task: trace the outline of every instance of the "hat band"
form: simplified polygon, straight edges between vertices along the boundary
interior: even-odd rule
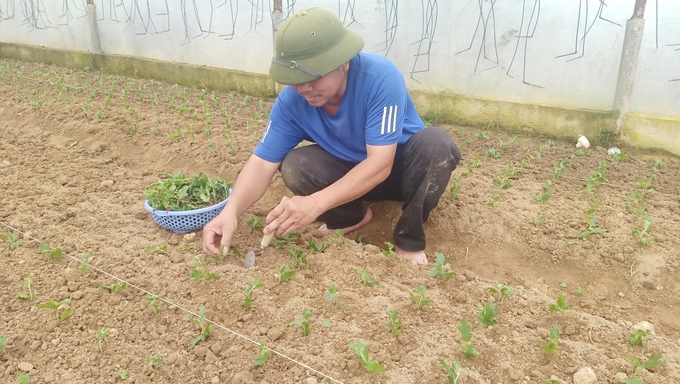
[[[291,68],[300,70],[312,76],[316,79],[323,77],[322,75],[315,71],[300,64],[293,60],[294,61],[285,60],[279,58],[275,56],[272,58],[272,62],[290,67]]]

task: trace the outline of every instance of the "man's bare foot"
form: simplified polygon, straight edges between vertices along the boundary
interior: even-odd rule
[[[426,265],[428,264],[428,260],[424,251],[407,251],[395,246],[395,252],[397,253],[406,259],[417,264]]]
[[[368,208],[364,217],[361,222],[355,225],[341,229],[343,235],[356,230],[360,228],[366,224],[372,219],[373,215],[372,210]],[[326,233],[333,233],[337,230],[327,228],[326,224],[324,224],[318,228],[320,231]]]

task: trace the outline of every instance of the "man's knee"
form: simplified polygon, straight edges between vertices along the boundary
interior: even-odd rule
[[[460,150],[453,140],[450,134],[445,129],[438,127],[429,127],[418,132],[414,137],[417,141],[418,151],[423,153],[432,160],[438,163],[445,160],[451,160],[454,170],[461,159],[462,155]]]

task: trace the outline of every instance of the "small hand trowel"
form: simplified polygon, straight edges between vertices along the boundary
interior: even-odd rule
[[[247,253],[244,259],[243,265],[245,269],[250,268],[255,265],[255,255],[256,257],[255,251],[251,250],[247,252]],[[276,230],[275,230],[268,234],[263,236],[260,246],[260,250],[264,250],[270,243],[274,237]],[[283,195],[281,202],[282,203],[289,198]]]

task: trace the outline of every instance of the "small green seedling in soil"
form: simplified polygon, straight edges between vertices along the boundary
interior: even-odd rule
[[[227,249],[226,248],[226,252],[225,249],[224,245],[220,245],[219,248],[219,252],[217,256],[218,261],[222,262],[228,256],[235,256],[239,254],[239,252],[232,249],[231,250]]]
[[[208,337],[212,334],[213,325],[205,321],[205,308],[201,305],[199,309],[199,314],[197,318],[189,318],[190,322],[196,325],[201,329],[201,333],[190,342],[190,350],[192,350],[198,342],[206,341]]]
[[[307,309],[302,312],[302,320],[290,320],[289,323],[297,326],[303,331],[303,335],[306,336],[310,335],[311,329],[311,325],[309,321],[312,311],[311,309]]]
[[[40,245],[40,250],[41,254],[47,255],[49,258],[54,259],[58,259],[63,257],[63,251],[59,248],[54,249],[48,244],[44,242],[43,241]]]
[[[362,344],[359,340],[355,340],[349,344],[349,349],[355,353],[360,359],[361,364],[365,367],[368,373],[378,373],[385,372],[386,369],[375,360],[369,360],[369,345]]]
[[[454,199],[458,197],[459,192],[458,192],[461,187],[461,179],[459,178],[454,178],[449,188],[449,198]]]
[[[577,289],[577,295],[580,297],[582,297],[584,293],[584,288],[580,286],[578,286]]]
[[[442,278],[446,280],[457,275],[454,271],[451,271],[450,264],[445,262],[445,258],[443,254],[439,252],[435,252],[435,260],[434,267],[428,271],[428,275],[429,275],[435,278]]]
[[[112,284],[107,286],[102,284],[100,284],[100,287],[102,287],[106,289],[111,293],[115,293],[121,291],[127,287],[127,283],[116,284],[114,283]]]
[[[157,296],[149,296],[148,295],[147,300],[154,313],[156,314],[161,310],[165,309],[165,301]]]
[[[6,342],[8,339],[8,337],[7,336],[3,336],[1,337],[0,338],[0,351],[4,349],[5,347]]]
[[[566,320],[567,315],[566,311],[572,308],[573,304],[566,304],[565,302],[565,298],[563,293],[560,293],[557,300],[555,304],[550,304],[549,307],[550,313],[561,313]]]
[[[551,195],[549,190],[542,192],[534,197],[537,202],[546,203],[549,199]]]
[[[91,253],[84,253],[81,257],[81,263],[79,268],[78,269],[82,277],[89,269],[89,261],[91,257]]]
[[[37,291],[32,290],[31,286],[32,282],[32,278],[29,276],[25,276],[23,284],[23,288],[27,291],[17,293],[18,297],[22,298],[23,299],[33,300],[38,295]]]
[[[629,342],[631,346],[645,346],[646,344],[646,340],[645,342],[644,337],[648,336],[651,332],[650,330],[645,330],[639,329],[634,332],[629,334],[628,339]]]
[[[264,366],[269,358],[270,358],[271,354],[270,350],[266,347],[262,341],[260,340],[259,342],[258,349],[260,353],[255,359],[254,362],[256,366]]]
[[[249,309],[251,308],[252,300],[252,295],[255,290],[264,287],[264,283],[261,283],[260,277],[258,277],[246,288],[239,286],[238,289],[244,292],[246,296],[244,302],[244,306]]]
[[[496,203],[498,203],[500,200],[500,195],[496,194],[498,193],[493,193],[491,200],[488,204],[489,206],[494,207],[495,207]]]
[[[340,245],[343,245],[345,240],[344,237],[343,233],[341,229],[336,229],[332,235],[332,237],[337,239],[340,240]]]
[[[308,266],[307,259],[308,255],[301,249],[297,248],[287,248],[287,249],[290,255],[291,253],[291,264],[295,265],[297,264],[301,268],[305,268]]]
[[[513,186],[510,180],[511,179],[506,178],[501,180],[496,178],[492,179],[492,184],[497,187],[503,190],[508,189]]]
[[[484,154],[487,157],[491,157],[495,159],[501,158],[503,154],[503,152],[499,150],[496,150],[495,147],[490,147],[492,148],[487,149]]]
[[[660,353],[655,353],[651,355],[648,359],[644,361],[640,361],[640,359],[634,356],[630,356],[627,358],[633,362],[633,371],[634,369],[633,377],[637,376],[640,371],[644,369],[649,371],[653,371],[653,369],[660,365],[665,364],[661,359],[663,354],[659,352]]]
[[[276,248],[279,249],[283,249],[285,245],[296,239],[301,237],[301,234],[297,231],[295,231],[290,234],[284,237],[276,237],[272,240],[271,245]]]
[[[448,384],[459,384],[459,380],[461,372],[462,372],[463,368],[460,362],[454,361],[453,365],[449,366],[443,359],[437,359],[438,363],[444,368],[447,374]]]
[[[57,302],[50,300],[42,304],[38,305],[38,309],[50,309],[54,311],[56,317],[60,322],[66,319],[72,315],[72,311],[68,309],[64,309],[63,307],[71,302],[71,299],[67,299]]]
[[[29,374],[25,373],[19,373],[17,377],[17,382],[21,384],[29,384],[30,380],[30,378]]]
[[[599,205],[595,204],[591,205],[590,205],[586,211],[586,215],[591,215],[595,212],[596,212],[599,207]]]
[[[466,359],[474,358],[479,354],[474,348],[472,341],[471,343],[472,333],[472,329],[470,324],[465,320],[467,319],[462,319],[458,325],[458,329],[461,335],[461,338],[466,344],[465,348],[462,351]]]
[[[542,215],[543,216],[536,217],[532,217],[532,224],[537,227],[544,222],[547,218],[546,216]]]
[[[123,380],[127,380],[129,377],[128,371],[124,369],[121,369],[118,374],[122,381]]]
[[[189,262],[198,268],[193,269],[188,277],[195,280],[199,280],[203,279],[205,280],[218,279],[220,274],[215,273],[211,273],[207,271],[207,266],[211,259],[207,257],[204,261],[197,258]]]
[[[356,241],[357,243],[362,244],[366,244],[364,245],[371,244],[370,241],[361,235],[358,235]]]
[[[646,384],[645,382],[640,380],[636,378],[632,378],[628,379],[621,379],[620,382],[626,384]]]
[[[496,295],[496,302],[500,302],[502,299],[507,298],[515,293],[513,290],[503,284],[499,284],[495,287],[490,287],[485,290],[495,295]]]
[[[157,245],[146,247],[144,250],[145,253],[161,253],[165,254],[170,255],[170,252],[167,250],[169,245],[165,244],[163,245]]]
[[[294,277],[297,272],[297,271],[288,268],[286,264],[283,264],[279,270],[279,283],[281,283]]]
[[[264,222],[259,218],[253,218],[249,220],[248,220],[247,224],[251,226],[254,229],[260,229],[260,230],[264,228]]]
[[[631,231],[631,235],[636,238],[641,247],[651,246],[651,241],[648,236],[651,231],[652,215],[644,215],[643,220],[643,230],[635,229]]]
[[[327,241],[322,241],[318,243],[314,242],[313,238],[309,238],[308,244],[307,245],[307,249],[313,252],[318,252],[316,253],[322,252],[326,249],[327,245]]]
[[[370,275],[367,267],[363,267],[361,270],[357,271],[357,272],[361,278],[364,285],[371,287],[376,287],[379,283],[378,281],[370,278]]]
[[[479,301],[476,306],[481,310],[477,314],[477,318],[481,325],[486,328],[492,325],[497,324],[497,322],[495,318],[498,313],[498,311],[491,302],[487,302],[483,307]]]
[[[0,238],[9,242],[9,248],[10,250],[14,250],[20,247],[22,243],[21,242],[15,235],[8,231],[6,236],[0,236]]]
[[[389,260],[391,261],[393,257],[396,253],[394,250],[394,246],[393,244],[389,242],[385,242],[387,249],[381,249],[382,254]]]
[[[559,342],[558,343],[559,337],[559,329],[557,325],[552,327],[549,336],[549,342],[540,346],[541,349],[549,355],[552,355],[556,349],[560,349]]]
[[[147,357],[148,366],[151,371],[155,373],[158,369],[162,367],[163,363],[163,359],[162,355],[158,354],[154,354],[154,355]]]
[[[394,337],[398,337],[401,333],[401,329],[402,321],[396,309],[392,308],[387,308],[387,312],[389,320],[389,325],[391,332]]]
[[[102,327],[97,330],[98,348],[99,346],[100,353],[103,353],[103,342],[106,336],[109,334],[110,330],[106,327]]]
[[[422,284],[418,287],[417,294],[417,295],[409,291],[408,292],[411,298],[417,306],[417,309],[420,310],[426,305],[430,303],[431,300],[427,297],[425,296],[426,292],[426,288],[424,284]]]
[[[336,284],[331,284],[327,290],[324,294],[324,296],[326,299],[331,301],[335,303],[337,308],[344,306],[344,303],[343,303],[338,300],[337,293],[337,289],[335,285]]]
[[[594,234],[601,234],[605,232],[606,232],[606,230],[602,228],[599,227],[596,222],[598,218],[594,216],[590,218],[585,220],[585,221],[588,225],[588,229],[587,230],[582,232],[579,236],[579,238],[584,239]]]

